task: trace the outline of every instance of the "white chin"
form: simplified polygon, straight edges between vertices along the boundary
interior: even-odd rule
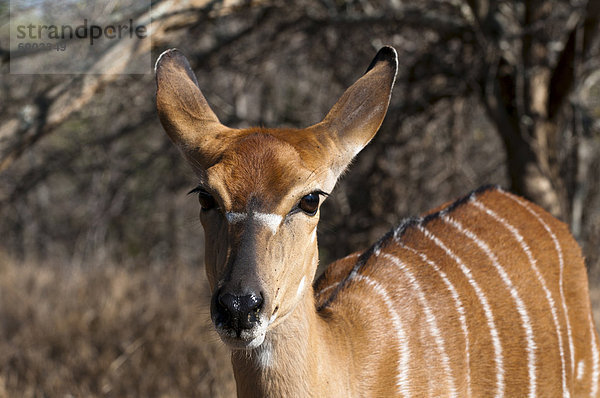
[[[266,328],[259,328],[251,330],[242,330],[240,337],[237,337],[234,332],[227,330],[217,330],[220,338],[230,349],[241,350],[251,350],[257,348],[264,342],[266,333]]]

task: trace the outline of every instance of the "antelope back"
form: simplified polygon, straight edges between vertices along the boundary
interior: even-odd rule
[[[394,365],[393,377],[381,378],[381,372],[363,377],[372,379],[374,389],[385,386],[398,394],[440,396],[598,396],[599,358],[597,333],[592,319],[585,266],[579,248],[566,226],[535,205],[496,187],[485,187],[443,209],[420,218],[407,220],[387,234],[367,250],[333,264],[318,282],[315,289],[321,313],[349,317],[354,325],[364,325],[363,333],[374,340],[373,346],[388,348],[376,355]],[[360,298],[363,311],[354,312]],[[372,354],[364,351],[366,358],[372,358]],[[380,320],[373,327],[373,319]]]

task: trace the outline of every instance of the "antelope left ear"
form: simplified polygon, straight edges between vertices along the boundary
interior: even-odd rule
[[[334,173],[339,176],[351,161],[354,156],[363,149],[374,136],[382,123],[387,111],[397,71],[397,54],[394,48],[387,46],[380,49],[363,76],[345,91],[324,119],[319,125],[321,133],[317,135],[319,140],[326,145],[334,144],[331,153],[334,153],[331,166]]]
[[[198,171],[206,170],[218,157],[227,142],[234,134],[232,130],[221,124],[201,92],[196,78],[186,57],[176,49],[171,49],[162,53],[157,60],[155,68],[157,88],[156,97],[156,105],[160,120],[165,130],[171,139],[180,149],[194,169]]]

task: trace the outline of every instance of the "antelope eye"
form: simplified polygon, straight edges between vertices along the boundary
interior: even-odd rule
[[[205,191],[199,191],[198,194],[199,202],[201,206],[202,210],[209,210],[215,207],[216,207],[216,202],[213,196],[207,192]]]
[[[217,206],[217,204],[213,196],[203,188],[199,186],[187,193],[190,194],[194,193],[198,194],[199,203],[200,203],[202,210],[209,210]]]
[[[319,193],[311,193],[304,196],[300,201],[298,207],[306,213],[310,215],[315,215],[318,209],[319,203]]]

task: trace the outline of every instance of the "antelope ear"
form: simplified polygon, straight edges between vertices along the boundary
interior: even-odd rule
[[[156,61],[155,70],[157,86],[156,99],[157,108],[160,120],[166,132],[173,142],[177,145],[195,169],[205,170],[214,163],[221,153],[224,142],[220,142],[230,129],[221,124],[199,89],[197,80],[186,57],[176,49],[171,49],[162,53]]]
[[[398,62],[396,52],[394,48],[386,46],[380,49],[362,77],[346,90],[321,123],[319,124],[321,128],[320,141],[330,148],[333,155],[331,168],[336,177],[340,175],[356,154],[362,150],[375,135],[383,121],[387,111],[396,75]]]

